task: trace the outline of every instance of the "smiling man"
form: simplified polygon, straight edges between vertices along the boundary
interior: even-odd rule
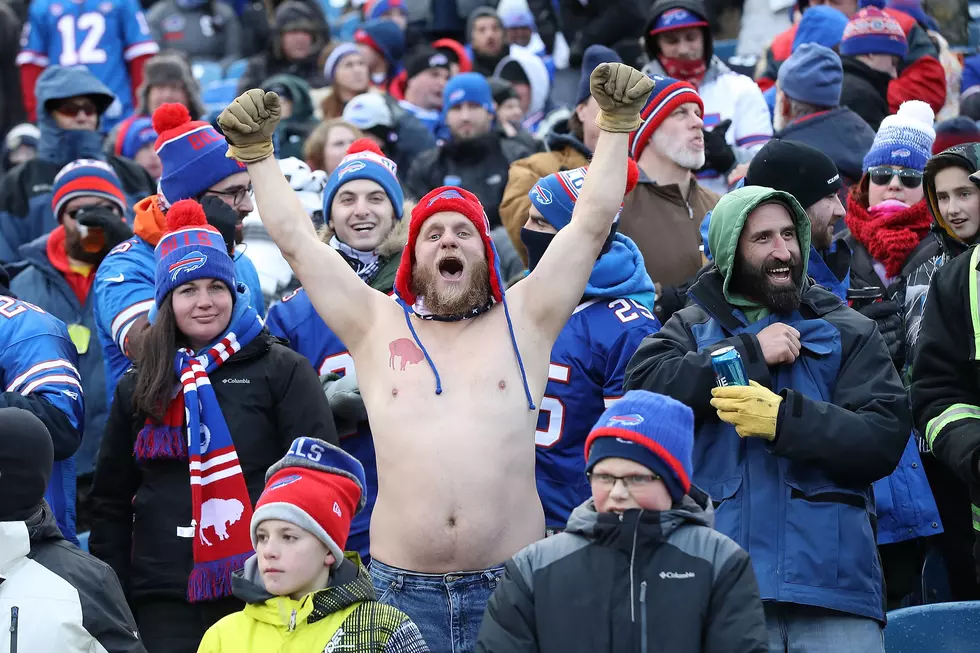
[[[746,549],[751,556],[765,606],[770,651],[882,652],[883,582],[875,541],[872,483],[893,471],[904,450],[912,424],[904,388],[875,324],[847,306],[836,295],[810,282],[806,277],[811,225],[801,205],[787,193],[761,187],[745,187],[724,196],[713,211],[707,241],[717,263],[688,290],[694,304],[677,312],[658,333],[646,339],[628,365],[625,387],[664,393],[691,407],[699,426],[694,446],[694,482],[716,501],[716,527]],[[725,347],[736,348],[752,384],[717,388],[711,354]]]
[[[421,198],[410,219],[408,241],[394,282],[399,303],[365,285],[336,251],[320,241],[273,158],[271,138],[280,114],[277,95],[254,89],[236,99],[218,119],[232,146],[232,155],[247,162],[264,224],[305,287],[315,308],[331,330],[347,345],[370,421],[377,454],[379,489],[371,525],[372,575],[380,602],[396,606],[416,621],[432,651],[471,651],[480,619],[506,559],[544,535],[544,516],[535,486],[534,426],[548,376],[551,346],[582,296],[593,265],[607,237],[625,190],[628,134],[639,125],[639,112],[654,84],[644,74],[621,64],[602,64],[592,75],[592,93],[601,108],[597,121],[601,130],[592,166],[601,174],[587,175],[570,224],[557,235],[533,273],[504,293],[487,217],[476,196],[458,187],[439,187]]]

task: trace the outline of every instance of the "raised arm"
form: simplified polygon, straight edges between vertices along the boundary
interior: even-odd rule
[[[530,324],[553,342],[580,300],[596,260],[607,237],[625,194],[629,133],[640,125],[639,114],[654,86],[653,81],[642,73],[624,64],[604,62],[593,71],[590,79],[592,95],[601,108],[595,124],[601,129],[593,157],[569,225],[560,230],[531,274],[515,286],[513,292]]]
[[[218,122],[229,142],[229,155],[247,164],[261,219],[269,234],[305,288],[315,308],[325,322],[350,349],[355,348],[374,322],[376,312],[390,303],[386,296],[364,284],[338,253],[320,241],[304,208],[284,177],[273,155],[272,136],[280,119],[280,103],[276,93],[253,89],[241,95],[220,114]]]

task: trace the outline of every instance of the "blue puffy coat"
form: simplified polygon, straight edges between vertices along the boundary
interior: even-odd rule
[[[10,289],[21,299],[36,305],[68,325],[79,324],[90,330],[90,337],[86,354],[78,353],[78,368],[85,397],[84,431],[81,445],[75,454],[76,473],[80,475],[93,473],[108,413],[105,391],[105,373],[102,361],[102,349],[96,333],[94,310],[95,297],[91,291],[83,305],[62,274],[55,268],[46,255],[46,250],[49,234],[20,247],[19,252],[24,261],[13,270],[23,265],[23,269],[14,277]]]

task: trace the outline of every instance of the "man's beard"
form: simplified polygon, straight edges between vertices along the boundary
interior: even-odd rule
[[[412,287],[417,295],[423,298],[425,309],[435,315],[442,317],[464,316],[489,303],[490,295],[489,269],[487,261],[483,260],[467,263],[464,274],[468,274],[470,278],[467,285],[452,285],[440,292],[438,284],[439,264],[453,258],[460,260],[456,255],[441,258],[433,267],[416,265],[412,273]]]
[[[802,262],[794,255],[787,263],[769,257],[759,268],[752,268],[740,253],[736,253],[735,261],[730,284],[730,289],[752,300],[761,303],[773,314],[789,314],[800,306],[803,270]],[[790,267],[791,286],[777,286],[770,279],[766,272],[783,267]]]
[[[90,265],[98,265],[104,259],[108,252],[108,248],[103,246],[99,251],[95,252],[86,251],[83,246],[80,234],[76,230],[65,229],[65,250],[68,256],[72,259]]]
[[[653,135],[653,144],[656,150],[663,156],[669,159],[682,168],[690,170],[697,170],[704,166],[705,160],[705,153],[703,147],[699,150],[687,145],[683,147],[679,147],[670,141],[670,135],[664,131],[657,129]]]

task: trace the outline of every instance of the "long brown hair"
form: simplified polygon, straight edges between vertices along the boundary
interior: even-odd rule
[[[336,118],[323,121],[310,133],[304,145],[303,153],[304,159],[312,170],[325,170],[324,148],[329,137],[330,130],[338,126],[347,128],[353,133],[356,139],[363,137],[363,133],[357,127],[341,118]]]
[[[172,291],[162,301],[154,321],[140,336],[140,345],[136,362],[137,378],[133,401],[133,408],[161,422],[172,397],[174,388],[178,380],[173,367],[178,346],[184,346],[184,337],[178,329],[171,299]]]

